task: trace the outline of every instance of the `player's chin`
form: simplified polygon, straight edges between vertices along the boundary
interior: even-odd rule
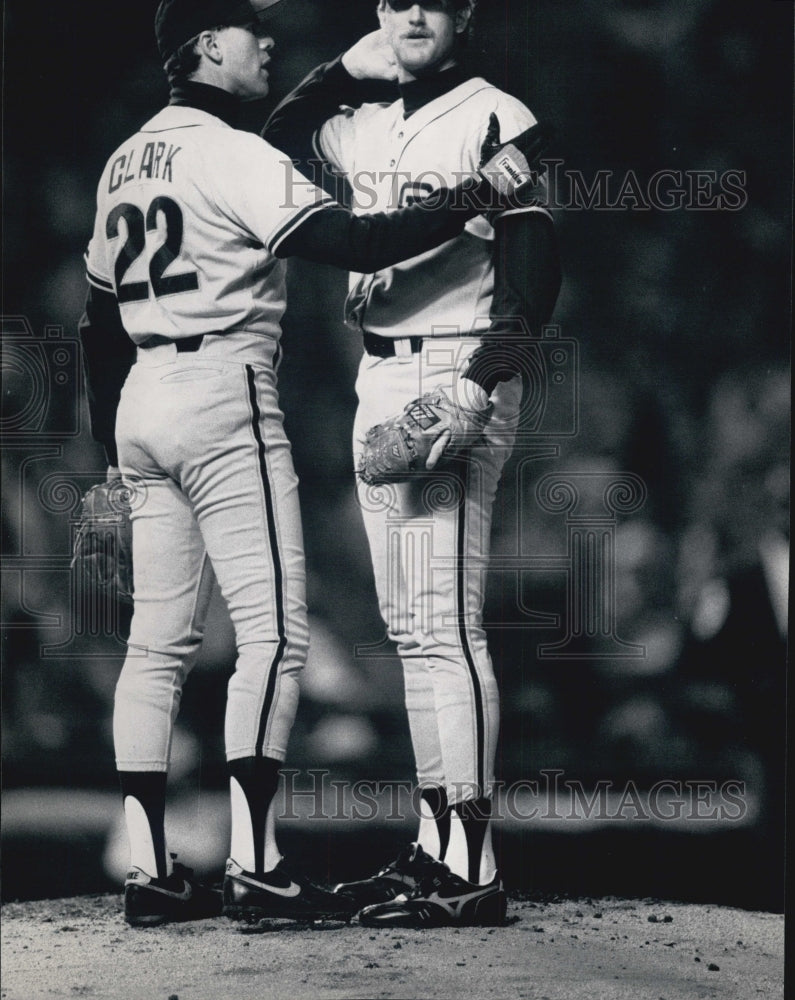
[[[400,63],[404,70],[417,75],[424,73],[429,73],[434,71],[439,62],[437,55],[432,47],[417,46],[414,48],[405,49],[401,52]]]
[[[270,89],[270,83],[267,72],[262,70],[256,81],[254,81],[246,88],[246,92],[242,96],[242,101],[251,101],[261,99],[268,96]]]

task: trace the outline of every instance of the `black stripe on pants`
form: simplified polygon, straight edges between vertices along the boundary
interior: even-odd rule
[[[252,428],[257,445],[260,474],[266,511],[269,543],[274,573],[275,600],[279,641],[269,672],[265,697],[262,709],[256,745],[256,755],[261,755],[263,751],[269,717],[274,698],[279,665],[283,658],[287,640],[285,628],[283,570],[278,544],[272,488],[268,474],[266,458],[266,450],[260,427],[261,412],[258,405],[255,369],[247,364],[246,369],[252,417]]]

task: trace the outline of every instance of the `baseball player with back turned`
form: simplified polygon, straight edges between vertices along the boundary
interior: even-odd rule
[[[492,846],[490,817],[498,723],[498,691],[481,621],[492,509],[501,471],[513,445],[520,407],[522,352],[551,316],[561,284],[552,218],[538,201],[500,215],[478,216],[451,240],[406,262],[352,277],[347,307],[347,322],[363,334],[364,353],[358,373],[354,444],[361,507],[370,548],[381,611],[403,663],[406,702],[421,797],[418,839],[375,876],[336,888],[362,908],[360,922],[373,926],[485,925],[502,923],[507,905]],[[396,191],[402,205],[476,168],[484,149],[533,126],[535,119],[522,103],[459,66],[459,53],[472,27],[474,0],[380,0],[377,13],[381,26],[333,62],[319,67],[275,110],[263,135],[309,170],[320,161],[318,175],[343,174],[350,180],[354,210],[366,215],[393,206]],[[406,481],[368,489],[367,432],[428,391],[440,391],[470,419],[470,431],[484,431],[469,451],[448,431],[439,437],[423,469]],[[367,79],[397,79],[400,97],[391,104],[366,103]],[[439,503],[433,482],[461,491],[452,503]]]
[[[89,290],[81,329],[93,434],[133,490],[134,609],[127,656],[118,682],[114,710],[114,741],[130,847],[130,868],[125,885],[125,917],[137,927],[224,913],[233,918],[350,916],[355,904],[312,883],[284,863],[275,838],[273,800],[299,696],[298,678],[308,650],[304,561],[297,486],[276,389],[281,317],[285,307],[285,261],[290,254],[358,270],[385,267],[447,241],[476,215],[488,181],[475,179],[429,204],[358,220],[296,171],[286,157],[259,137],[234,128],[240,102],[266,96],[272,40],[262,22],[279,0],[161,0],[154,22],[158,46],[171,86],[170,103],[112,154],[99,182],[95,225],[87,255]],[[231,846],[222,895],[202,886],[169,852],[163,822],[172,731],[182,688],[200,646],[214,574],[234,622],[238,660],[229,685],[224,729],[231,796]]]

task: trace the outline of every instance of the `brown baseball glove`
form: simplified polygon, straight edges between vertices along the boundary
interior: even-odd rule
[[[84,587],[88,590],[112,593],[123,603],[132,604],[133,584],[131,510],[131,491],[119,477],[93,486],[82,499],[80,521],[75,540],[72,565],[82,575]]]
[[[483,410],[466,409],[455,404],[443,390],[439,388],[420,397],[409,404],[398,414],[381,424],[375,425],[367,432],[357,474],[366,485],[406,481],[414,472],[434,469],[443,456],[459,454],[477,442],[491,414],[491,403]]]

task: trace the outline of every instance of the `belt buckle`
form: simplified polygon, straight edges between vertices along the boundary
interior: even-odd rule
[[[411,358],[413,353],[412,350],[411,340],[408,336],[403,338],[396,338],[394,341],[395,356],[402,359]]]

